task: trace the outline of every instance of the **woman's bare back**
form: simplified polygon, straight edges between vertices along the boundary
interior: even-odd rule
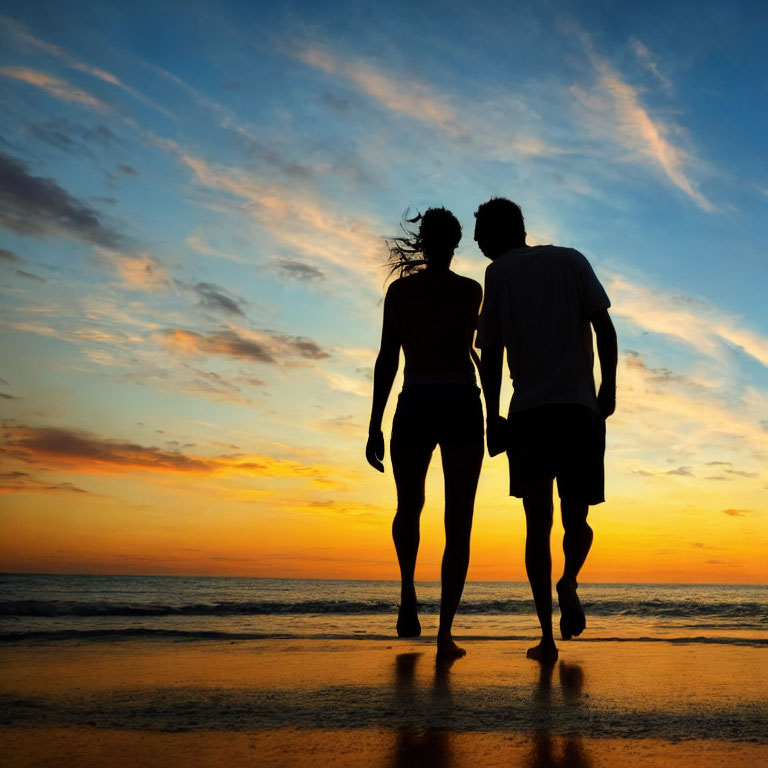
[[[405,375],[471,373],[474,367],[470,355],[482,293],[481,286],[475,281],[448,271],[427,270],[396,280],[390,288],[395,310],[392,320],[398,324],[400,341],[405,355]]]

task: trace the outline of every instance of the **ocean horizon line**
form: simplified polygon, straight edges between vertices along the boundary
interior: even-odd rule
[[[68,577],[72,578],[87,577],[197,579],[226,580],[281,581],[307,582],[312,581],[344,583],[387,583],[400,584],[399,579],[373,578],[348,578],[313,576],[269,576],[162,573],[115,573],[93,572],[18,571],[0,571],[0,578],[13,577]],[[580,586],[598,585],[603,586],[688,586],[711,587],[743,587],[764,588],[768,587],[768,583],[760,582],[720,582],[674,581],[579,581]],[[527,580],[485,579],[467,579],[466,584],[504,584],[528,586]],[[441,584],[440,579],[416,580],[416,584],[430,585]]]

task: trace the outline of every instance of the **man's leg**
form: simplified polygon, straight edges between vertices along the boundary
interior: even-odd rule
[[[463,444],[443,443],[441,448],[445,493],[445,546],[441,570],[442,588],[438,637],[438,653],[445,656],[463,656],[466,651],[455,644],[451,636],[452,624],[464,588],[470,555],[470,541],[475,497],[484,451],[482,438],[475,442]]]
[[[557,589],[561,612],[560,630],[564,640],[580,635],[587,625],[577,592],[577,576],[585,561],[593,542],[593,531],[587,522],[588,508],[587,503],[561,500],[562,519],[564,528],[563,547],[565,559],[563,576],[557,584]]]
[[[552,621],[551,566],[550,537],[553,516],[552,493],[552,478],[542,478],[529,481],[523,499],[527,528],[525,555],[525,564],[542,633],[542,639],[539,645],[529,649],[527,653],[528,657],[544,662],[554,662],[557,658],[557,649],[553,640]]]
[[[423,448],[406,447],[393,441],[390,447],[390,452],[397,492],[397,511],[392,524],[392,533],[401,573],[401,599],[396,631],[400,637],[415,637],[420,635],[421,628],[417,613],[417,604],[414,580],[415,567],[420,539],[420,516],[424,503],[425,480],[433,449],[429,447]]]

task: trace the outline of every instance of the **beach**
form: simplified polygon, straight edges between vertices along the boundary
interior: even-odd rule
[[[2,575],[0,611],[0,744],[4,766],[214,766],[236,764],[270,766],[506,766],[533,768],[591,768],[621,766],[760,766],[768,763],[768,590],[764,587],[673,585],[581,585],[589,625],[581,638],[561,643],[559,663],[544,668],[524,655],[538,636],[527,584],[470,582],[454,629],[468,655],[449,664],[435,657],[439,584],[419,583],[423,637],[409,640],[396,638],[397,582],[208,578]]]
[[[561,642],[561,662],[547,669],[525,658],[522,641],[466,641],[467,656],[450,664],[436,664],[432,637],[416,640],[368,641],[264,640],[202,643],[135,641],[2,647],[0,651],[3,763],[8,766],[141,766],[246,764],[264,766],[366,765],[521,766],[760,766],[768,761],[765,694],[768,684],[764,650],[758,648],[621,642]]]

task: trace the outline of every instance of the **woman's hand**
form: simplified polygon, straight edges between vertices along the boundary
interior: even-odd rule
[[[382,473],[385,471],[382,461],[384,457],[384,439],[382,430],[372,431],[369,435],[366,447],[366,458],[369,464],[375,469]]]
[[[488,454],[493,457],[507,450],[507,420],[500,416],[488,419],[486,427]]]

